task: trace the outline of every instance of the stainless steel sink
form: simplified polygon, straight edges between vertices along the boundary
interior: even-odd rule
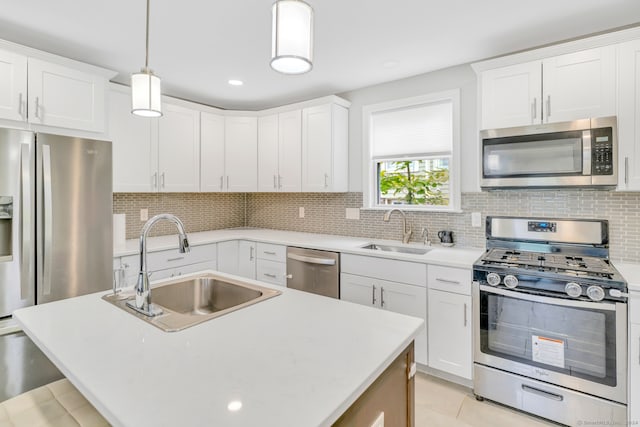
[[[360,247],[364,249],[387,252],[393,252],[400,253],[421,255],[425,254],[430,251],[430,248],[415,248],[411,247],[397,246],[378,244],[371,243]]]
[[[203,322],[246,307],[281,294],[279,291],[264,287],[250,284],[237,280],[223,278],[214,274],[206,274],[186,279],[184,278],[169,281],[151,289],[152,301],[163,309],[163,314],[153,317],[146,316],[127,306],[126,301],[135,299],[133,295],[109,294],[102,297],[106,301],[111,303],[131,314],[167,332],[178,331]]]

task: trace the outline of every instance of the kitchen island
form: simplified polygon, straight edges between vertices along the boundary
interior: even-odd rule
[[[29,336],[108,421],[115,426],[194,426],[205,425],[228,426],[330,426],[340,418],[412,342],[424,321],[419,319],[288,289],[277,288],[283,294],[176,333],[164,332],[102,300],[103,292],[19,310],[13,314]]]

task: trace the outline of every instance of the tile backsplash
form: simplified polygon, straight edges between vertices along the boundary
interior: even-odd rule
[[[378,210],[360,210],[360,220],[346,219],[345,208],[360,208],[362,204],[362,193],[334,193],[172,193],[154,194],[114,193],[114,213],[126,213],[128,239],[137,237],[144,222],[140,220],[140,209],[149,208],[149,217],[159,213],[167,212],[175,214],[183,220],[188,232],[244,226],[350,236],[401,240],[401,215],[394,214],[388,224],[382,220],[383,212]],[[503,191],[462,194],[462,213],[408,212],[407,216],[413,230],[412,242],[421,242],[421,228],[427,227],[430,241],[436,242],[438,230],[453,230],[456,245],[483,248],[485,243],[484,222],[487,215],[533,216],[567,218],[593,218],[609,220],[611,258],[615,261],[640,262],[640,193],[632,193],[586,190],[547,190],[543,191]],[[170,224],[158,224],[151,234],[158,235],[176,233]],[[471,227],[471,212],[482,212],[482,228]],[[305,218],[298,217],[300,207],[305,207]]]

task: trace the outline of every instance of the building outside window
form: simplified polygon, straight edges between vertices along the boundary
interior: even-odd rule
[[[459,90],[445,92],[364,107],[365,153],[365,208],[385,208],[391,206],[417,210],[458,210],[460,201],[459,184]]]

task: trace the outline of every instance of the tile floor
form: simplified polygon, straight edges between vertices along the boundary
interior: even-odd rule
[[[415,384],[415,427],[546,427],[559,425],[489,401],[478,402],[475,398],[471,389],[420,373],[417,373]]]

